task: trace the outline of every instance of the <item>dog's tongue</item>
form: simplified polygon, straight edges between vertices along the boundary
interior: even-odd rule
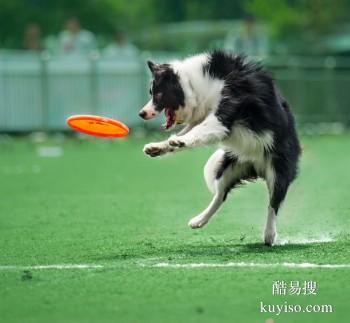
[[[175,115],[171,109],[166,108],[164,111],[166,119],[166,121],[165,123],[161,125],[162,129],[166,130],[168,129],[174,124],[175,120]]]

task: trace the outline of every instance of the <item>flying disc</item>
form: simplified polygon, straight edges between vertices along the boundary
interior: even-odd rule
[[[68,126],[75,130],[92,136],[103,137],[114,137],[118,138],[126,136],[130,132],[127,126],[121,122],[110,118],[92,115],[73,115],[66,120]]]

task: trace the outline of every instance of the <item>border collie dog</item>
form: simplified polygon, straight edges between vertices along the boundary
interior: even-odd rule
[[[260,177],[266,181],[269,193],[269,205],[264,237],[265,244],[272,246],[276,238],[276,217],[280,206],[286,195],[289,185],[296,177],[300,148],[293,117],[287,102],[278,92],[271,76],[261,65],[247,61],[244,57],[218,50],[210,53],[193,56],[180,61],[173,61],[167,64],[158,64],[148,61],[148,65],[153,77],[150,89],[151,100],[141,110],[139,114],[145,121],[155,117],[163,110],[167,121],[162,127],[169,130],[177,124],[185,124],[184,128],[177,134],[164,141],[145,145],[144,152],[149,156],[154,157],[187,149],[212,144],[219,144],[220,148],[209,158],[204,169],[204,175],[207,186],[214,196],[207,208],[189,221],[189,226],[194,229],[203,227],[224,202],[230,190],[246,182]]]

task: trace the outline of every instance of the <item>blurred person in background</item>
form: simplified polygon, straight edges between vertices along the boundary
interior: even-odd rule
[[[23,49],[33,51],[37,51],[37,52],[42,50],[41,27],[40,29],[40,27],[37,23],[33,22],[27,25],[24,31],[23,42]]]
[[[136,46],[131,43],[127,37],[126,32],[122,30],[117,30],[114,35],[113,42],[108,45],[104,48],[103,53],[104,55],[109,56],[127,56],[129,57],[136,56],[140,53]]]
[[[87,53],[97,48],[96,41],[95,37],[92,32],[88,31],[89,30],[82,29],[79,20],[75,17],[71,17],[66,20],[65,25],[65,29],[60,33],[59,38],[59,53],[66,54]]]
[[[227,37],[225,43],[225,48],[233,51],[237,53],[242,54],[249,56],[260,57],[265,57],[268,53],[267,36],[264,30],[256,24],[255,18],[251,16],[247,16],[244,20],[240,29],[237,34],[237,31],[230,32]]]

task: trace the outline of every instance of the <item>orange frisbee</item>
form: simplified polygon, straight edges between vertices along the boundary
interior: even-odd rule
[[[126,136],[129,132],[128,127],[121,122],[110,118],[92,115],[74,115],[66,119],[67,124],[73,129],[79,132],[94,136],[101,137],[114,137],[118,138]]]

